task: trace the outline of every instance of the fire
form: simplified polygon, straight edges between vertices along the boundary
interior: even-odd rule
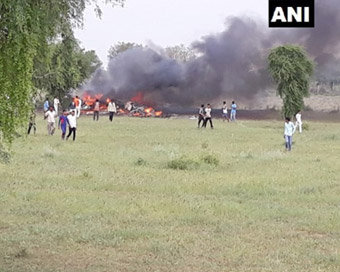
[[[143,101],[143,92],[138,92],[136,96],[135,96],[129,101],[125,104],[125,109],[121,107],[116,101],[117,114],[122,115],[127,115],[137,117],[159,117],[163,115],[162,111],[157,111],[153,108],[142,105],[141,101]],[[111,100],[110,98],[106,98],[104,101],[103,94],[96,94],[92,95],[86,92],[81,96],[85,106],[83,108],[83,113],[89,114],[93,113],[94,105],[97,99],[100,104],[100,111],[107,112],[107,105]],[[126,106],[127,104],[129,107]]]
[[[149,117],[147,116],[152,116],[153,110],[154,112],[153,108],[150,107],[145,109],[144,108],[145,116]]]
[[[99,101],[103,96],[103,94],[96,94],[93,96],[92,96],[89,94],[85,92],[83,95],[82,99],[85,104],[89,107],[92,107],[98,98]]]
[[[160,116],[162,115],[162,111],[155,111],[155,116],[159,117]]]
[[[131,98],[131,101],[142,104],[144,99],[144,97],[143,93],[139,91],[135,96]]]

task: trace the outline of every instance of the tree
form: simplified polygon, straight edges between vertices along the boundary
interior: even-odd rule
[[[108,52],[108,56],[109,60],[116,57],[121,53],[129,49],[138,47],[143,48],[143,45],[134,43],[126,42],[118,42],[118,43],[110,47],[109,51]]]
[[[84,11],[87,4],[96,3],[96,0],[61,0],[55,1],[37,0],[33,1],[11,0],[1,0],[0,5],[0,150],[3,143],[10,143],[16,134],[17,128],[27,123],[28,115],[31,104],[31,97],[34,92],[32,77],[33,77],[34,58],[41,53],[46,51],[50,41],[56,38],[63,38],[63,36],[72,33],[72,27],[82,25]],[[113,4],[123,4],[125,0],[107,0]],[[97,5],[96,10],[100,16],[100,10]],[[42,53],[40,60],[44,59]]]
[[[91,76],[94,71],[101,66],[101,63],[94,51],[86,51],[80,48],[77,40],[71,35],[65,37],[59,42],[50,44],[42,62],[38,57],[35,61],[33,78],[34,82],[34,87],[43,91],[53,97],[57,96],[60,100],[73,89],[77,88],[82,83]]]
[[[195,52],[182,44],[180,45],[179,45],[168,47],[165,50],[168,56],[173,59],[182,62],[186,62],[188,61],[196,58]]]
[[[313,61],[309,59],[305,50],[299,46],[291,45],[284,45],[286,46],[281,46],[271,49],[268,59],[269,65],[269,71],[272,77],[277,84],[277,92],[283,100],[283,112],[285,116],[290,117],[303,108],[304,105],[303,98],[309,96],[309,85],[314,69],[314,65]]]

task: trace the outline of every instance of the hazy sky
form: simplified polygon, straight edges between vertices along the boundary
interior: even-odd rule
[[[83,47],[87,50],[95,50],[97,54],[106,68],[107,62],[107,53],[110,46],[120,41],[131,42],[146,44],[150,42],[163,47],[180,44],[190,45],[194,41],[199,39],[203,36],[213,33],[221,31],[225,28],[224,21],[229,16],[247,16],[259,18],[266,22],[268,14],[268,0],[126,0],[125,7],[113,7],[105,4],[101,5],[103,15],[101,19],[96,16],[94,11],[94,7],[87,7],[85,14],[85,21],[83,29],[77,29],[75,32]]]

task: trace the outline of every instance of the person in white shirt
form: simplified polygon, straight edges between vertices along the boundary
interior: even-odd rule
[[[76,109],[76,117],[79,118],[80,116],[81,111],[82,101],[77,95],[75,99]]]
[[[229,122],[228,114],[227,105],[226,101],[223,101],[222,110],[222,114],[223,122],[225,122],[227,120]]]
[[[75,141],[76,135],[76,129],[77,117],[75,113],[75,110],[71,111],[71,113],[72,114],[67,116],[67,121],[69,125],[69,132],[66,138],[67,141],[68,139],[71,135],[73,132],[73,141]]]
[[[53,101],[54,105],[53,103],[54,107],[54,109],[57,115],[58,115],[59,106],[60,102],[58,98],[56,96]]]
[[[295,115],[296,121],[295,126],[299,128],[299,133],[302,133],[302,124],[301,115],[301,111],[300,111]]]
[[[45,119],[47,119],[48,125],[47,124],[48,135],[53,135],[55,130],[55,117],[57,117],[57,115],[55,111],[54,112],[54,107],[51,106],[47,112],[45,114]]]
[[[205,118],[204,122],[203,127],[206,128],[206,125],[208,121],[210,122],[210,126],[212,130],[213,128],[211,113],[212,110],[210,104],[207,104],[207,107],[205,109]]]
[[[285,146],[287,151],[291,151],[292,145],[292,137],[295,132],[296,128],[294,124],[292,123],[290,118],[288,117],[285,118],[284,136],[285,142]]]
[[[109,103],[108,104],[109,120],[112,122],[114,114],[117,112],[115,103],[114,103],[112,99],[111,99]]]

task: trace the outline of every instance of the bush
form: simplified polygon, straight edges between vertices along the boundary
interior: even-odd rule
[[[180,159],[175,159],[168,162],[168,168],[178,170],[186,170],[194,168],[199,165],[198,164],[198,163],[190,159],[182,158],[178,158]]]
[[[0,144],[0,163],[9,163],[11,159],[11,155],[8,150],[5,149],[4,146],[1,145],[1,142]]]
[[[135,165],[139,166],[143,166],[146,165],[146,161],[142,158],[138,158],[135,162]]]
[[[210,155],[206,155],[201,158],[201,159],[204,163],[216,166],[219,164],[219,160],[213,155],[209,154]]]
[[[208,148],[208,143],[204,142],[206,143],[202,143],[201,147],[203,148],[201,149],[205,149]]]

